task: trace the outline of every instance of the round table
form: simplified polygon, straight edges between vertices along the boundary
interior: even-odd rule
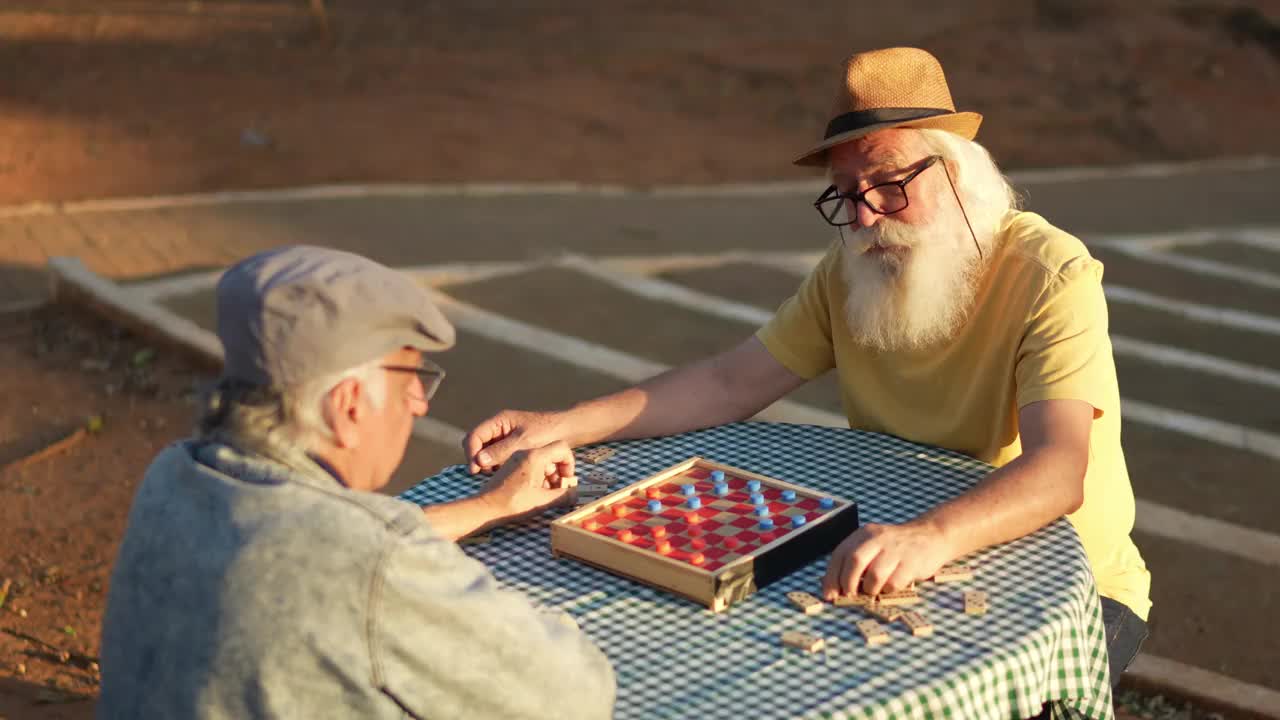
[[[875,718],[1001,718],[1034,716],[1045,701],[1056,701],[1055,710],[1068,717],[1109,718],[1113,715],[1103,624],[1094,580],[1073,527],[1063,518],[1019,540],[971,554],[963,560],[974,569],[975,579],[959,584],[918,584],[934,634],[915,638],[900,621],[887,625],[889,644],[868,647],[853,623],[866,617],[854,608],[827,607],[817,615],[803,615],[784,597],[787,591],[817,592],[826,566],[826,556],[716,615],[693,602],[550,553],[548,524],[561,510],[536,519],[494,530],[492,542],[464,546],[464,551],[486,564],[505,586],[524,592],[533,602],[567,611],[609,657],[619,678],[615,717],[721,719],[792,717]],[[606,444],[617,452],[597,466],[580,461],[579,476],[595,467],[615,474],[618,489],[695,455],[859,502],[861,522],[899,523],[967,490],[992,468],[969,457],[879,434],[819,426],[746,422],[668,437]],[[400,495],[421,506],[474,494],[481,481],[454,465]],[[826,638],[826,650],[812,655],[779,644],[784,630],[799,630]],[[986,591],[990,610],[983,616],[965,615],[961,593],[967,588]]]

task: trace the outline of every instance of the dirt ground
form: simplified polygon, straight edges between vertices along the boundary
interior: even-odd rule
[[[941,58],[958,105],[987,115],[980,138],[1006,168],[1115,164],[1280,153],[1280,3],[1157,2],[1150,0],[1002,0],[869,4],[623,0],[602,4],[581,0],[328,2],[326,15],[312,13],[306,0],[213,1],[141,0],[12,0],[0,9],[0,204],[345,182],[564,181],[651,184],[803,178],[788,160],[817,137],[828,118],[839,62],[853,50],[900,44],[925,46]],[[105,586],[133,489],[155,451],[187,431],[201,371],[181,357],[157,353],[135,338],[82,315],[57,307],[0,316],[0,580],[12,581],[0,611],[0,717],[88,717],[96,688],[95,659]],[[96,428],[59,454],[21,466],[22,458],[91,423]],[[1145,696],[1132,699],[1130,710],[1172,718]]]
[[[841,60],[855,50],[902,44],[925,46],[942,60],[957,105],[986,114],[980,137],[1007,168],[1112,164],[1280,152],[1274,121],[1280,112],[1280,2],[1174,2],[1167,0],[997,0],[882,3],[679,0],[527,0],[523,2],[329,1],[323,18],[308,12],[308,0],[8,0],[0,11],[0,203],[363,181],[605,181],[641,185],[803,177],[789,160],[819,136],[830,114]]]

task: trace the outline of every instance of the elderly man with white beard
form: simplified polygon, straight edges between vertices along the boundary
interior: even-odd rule
[[[985,149],[974,141],[982,116],[955,110],[941,67],[933,55],[908,47],[854,54],[844,62],[838,102],[823,139],[794,162],[827,168],[831,185],[814,204],[825,220],[840,230],[822,260],[764,327],[735,348],[616,393],[549,414],[506,410],[478,425],[464,441],[472,472],[494,469],[518,450],[562,439],[572,445],[671,434],[746,419],[811,379],[835,369],[849,426],[962,452],[998,468],[969,491],[901,525],[866,524],[834,550],[821,590],[828,599],[860,589],[872,595],[931,577],[943,565],[970,552],[1024,536],[1065,515],[1079,532],[1102,597],[1113,683],[1136,654],[1146,632],[1151,576],[1130,537],[1136,507],[1120,441],[1120,402],[1101,281],[1102,266],[1078,239],[1017,206],[1017,198]]]

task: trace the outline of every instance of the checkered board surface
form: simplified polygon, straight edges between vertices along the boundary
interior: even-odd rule
[[[557,560],[549,553],[549,515],[497,531],[491,543],[466,546],[464,551],[488,565],[502,583],[541,604],[566,610],[612,661],[619,681],[615,718],[695,718],[733,720],[740,718],[1002,718],[1035,716],[1044,700],[1054,700],[1057,717],[1111,718],[1113,713],[1100,604],[1083,550],[1072,527],[1063,519],[1019,540],[972,554],[963,559],[975,569],[975,579],[966,583],[917,585],[935,633],[914,638],[900,622],[885,626],[892,640],[886,645],[868,648],[853,623],[863,617],[855,609],[828,607],[813,617],[801,613],[784,597],[789,590],[817,591],[826,566],[825,556],[716,615],[697,604],[571,560]],[[619,477],[615,490],[695,455],[858,502],[863,523],[899,523],[967,490],[991,469],[964,456],[876,434],[836,428],[768,423],[740,423],[666,438],[610,444],[618,452],[602,466]],[[483,481],[455,465],[401,495],[416,504],[444,502],[474,493]],[[799,630],[826,638],[827,650],[811,655],[779,645],[783,630]],[[990,594],[986,616],[965,616],[961,592],[978,588]]]
[[[625,500],[600,507],[600,511],[583,519],[579,526],[592,532],[622,541],[642,551],[652,552],[712,572],[796,532],[810,523],[847,506],[846,502],[830,500],[832,507],[823,508],[819,496],[786,491],[763,480],[757,481],[759,498],[754,498],[749,480],[726,473],[723,479],[728,488],[728,494],[716,495],[710,469],[694,467],[660,483],[647,487]],[[772,528],[762,529],[754,500],[761,500]],[[696,509],[689,508],[687,485],[702,506]],[[649,506],[654,500],[661,505],[656,511]],[[801,516],[800,526],[792,519]]]

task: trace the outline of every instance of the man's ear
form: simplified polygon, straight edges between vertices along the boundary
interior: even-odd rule
[[[331,389],[325,396],[324,405],[325,419],[332,432],[335,444],[340,448],[352,449],[359,446],[359,434],[356,429],[364,414],[364,408],[361,402],[364,387],[354,378],[347,378]]]

